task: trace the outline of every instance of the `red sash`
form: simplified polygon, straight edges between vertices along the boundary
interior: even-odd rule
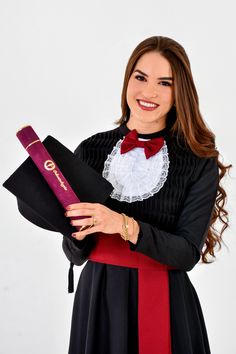
[[[138,268],[138,327],[139,349],[139,354],[171,354],[171,339],[170,316],[169,289],[168,269],[175,269],[175,268],[164,265],[147,256],[135,251],[131,251],[129,245],[128,241],[124,241],[119,234],[111,234],[97,233],[96,238],[96,243],[87,259],[98,262],[134,268]]]

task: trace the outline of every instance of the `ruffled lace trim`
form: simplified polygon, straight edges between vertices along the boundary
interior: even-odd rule
[[[137,201],[141,201],[152,196],[162,188],[167,178],[169,169],[169,155],[165,139],[163,145],[159,152],[148,159],[146,159],[144,152],[142,148],[136,148],[124,154],[120,154],[120,146],[123,140],[121,138],[116,144],[104,163],[104,168],[102,174],[113,186],[114,188],[110,196],[111,198],[130,203]],[[143,141],[147,139],[139,139]]]

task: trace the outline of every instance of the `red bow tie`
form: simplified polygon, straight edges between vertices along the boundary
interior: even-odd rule
[[[135,128],[134,130],[130,131],[125,137],[122,143],[120,148],[121,154],[125,153],[131,150],[136,147],[143,147],[147,159],[156,154],[162,147],[164,143],[164,138],[162,137],[154,138],[146,141],[142,141],[138,140],[138,134]]]

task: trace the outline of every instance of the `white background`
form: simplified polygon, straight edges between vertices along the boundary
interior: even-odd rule
[[[48,134],[53,136],[73,151],[81,140],[97,132],[111,129],[116,127],[113,123],[121,114],[120,102],[125,68],[130,54],[139,42],[150,36],[159,35],[171,37],[184,46],[189,57],[195,82],[199,95],[201,112],[208,125],[216,135],[217,146],[224,164],[235,163],[235,85],[235,16],[234,1],[224,1],[221,6],[215,1],[129,1],[125,2],[99,1],[90,2],[70,1],[0,0],[0,51],[1,185],[28,156],[15,135],[16,131],[24,125],[31,124],[43,141]],[[73,300],[74,294],[67,294],[67,273],[69,264],[61,248],[61,235],[40,229],[27,221],[18,213],[15,197],[2,187],[0,191],[1,205],[1,238],[0,257],[1,261],[0,296],[0,354],[22,353],[27,354],[67,354]],[[236,243],[235,238],[235,168],[224,179],[224,187],[228,195],[226,207],[230,214],[230,226],[222,236],[229,249],[224,246],[220,252],[216,252],[217,260],[211,265],[198,265],[188,274],[198,294],[203,311],[213,354],[236,354],[235,338],[235,270]],[[82,267],[75,267],[75,287],[79,277]]]

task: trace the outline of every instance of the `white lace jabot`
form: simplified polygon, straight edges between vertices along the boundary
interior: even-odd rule
[[[143,148],[137,147],[123,154],[120,151],[120,146],[124,138],[118,141],[104,163],[104,168],[102,174],[113,186],[114,188],[110,196],[111,198],[130,203],[137,201],[141,201],[148,198],[158,192],[162,187],[167,179],[169,164],[168,148],[165,139],[163,145],[159,152],[147,159],[146,158]],[[150,139],[137,138],[140,140],[148,140]]]

